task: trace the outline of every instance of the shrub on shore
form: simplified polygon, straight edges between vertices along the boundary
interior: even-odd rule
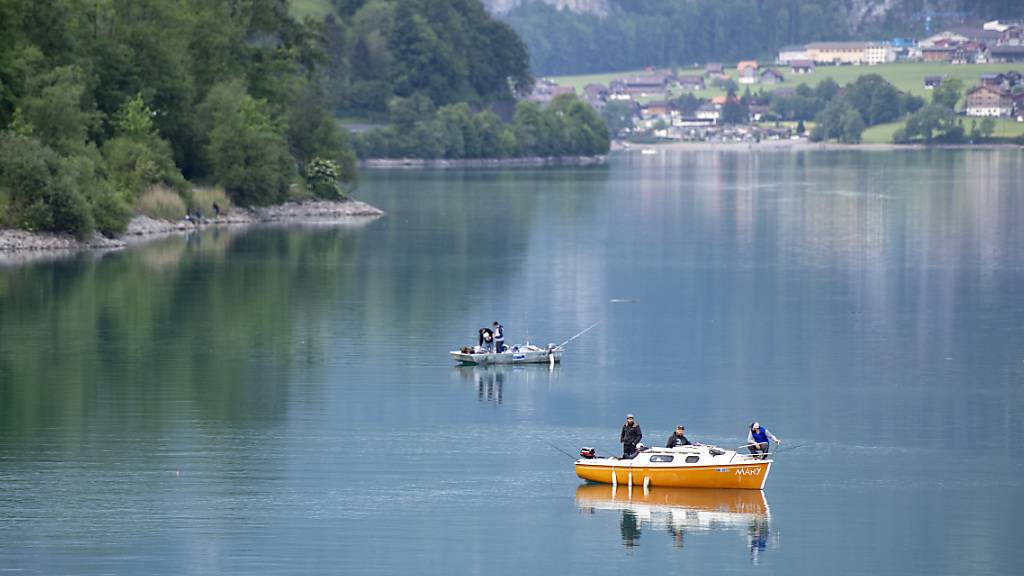
[[[137,200],[135,208],[137,213],[156,219],[174,221],[183,219],[186,214],[186,204],[179,194],[163,185],[154,185]]]
[[[230,213],[232,205],[230,200],[223,188],[219,187],[198,187],[192,190],[192,207],[199,209],[205,216],[214,216],[213,204],[217,204],[222,215]]]

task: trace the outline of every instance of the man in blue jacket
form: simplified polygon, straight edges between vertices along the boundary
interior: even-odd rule
[[[751,425],[748,433],[747,446],[750,453],[762,459],[766,459],[770,446],[769,439],[781,445],[781,441],[766,429],[761,427],[759,423],[755,421]]]

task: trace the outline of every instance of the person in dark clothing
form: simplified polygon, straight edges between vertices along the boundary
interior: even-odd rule
[[[637,444],[642,440],[642,432],[639,424],[635,422],[633,415],[628,414],[624,425],[620,434],[620,441],[623,446],[623,458],[631,459],[637,454]]]
[[[499,353],[503,352],[505,348],[504,344],[504,340],[503,327],[498,321],[493,321],[493,335],[495,346],[495,351]]]
[[[683,425],[678,425],[675,431],[668,439],[666,446],[667,448],[671,448],[679,446],[689,445],[693,444],[685,437],[685,429]]]
[[[221,214],[221,209],[218,203],[216,202],[212,203],[212,208],[214,212],[215,217],[219,217]]]
[[[493,334],[491,330],[487,328],[481,328],[479,331],[479,335],[478,346],[488,351],[493,350]]]

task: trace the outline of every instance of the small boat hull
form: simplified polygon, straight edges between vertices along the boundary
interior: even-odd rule
[[[649,486],[684,488],[743,489],[762,490],[772,462],[766,461],[762,463],[676,468],[631,467],[627,465],[614,468],[606,466],[592,466],[576,463],[576,473],[582,479],[605,484],[612,484],[614,474],[616,484],[642,486],[647,477]]]
[[[556,348],[551,351],[534,347],[530,349],[509,349],[501,353],[465,353],[458,351],[450,351],[452,358],[463,365],[501,365],[524,364],[543,364],[550,363],[553,359],[555,363],[560,362],[564,349]]]
[[[662,448],[647,449],[632,459],[604,458],[583,458],[576,461],[575,468],[577,475],[582,479],[597,483],[639,486],[685,488],[740,489],[763,490],[773,460],[763,460],[733,451],[702,445],[668,449]]]

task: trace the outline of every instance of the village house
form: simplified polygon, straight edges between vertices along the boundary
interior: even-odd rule
[[[929,75],[924,77],[924,85],[925,89],[929,90],[933,89],[938,86],[946,79],[946,75]]]
[[[575,88],[568,86],[561,86],[551,80],[545,79],[540,79],[535,84],[531,93],[526,100],[541,104],[546,104],[556,97],[563,94],[576,94]]]
[[[670,102],[658,100],[656,101],[651,101],[643,105],[641,111],[642,118],[646,120],[659,119],[670,115],[672,108]]]
[[[953,46],[941,45],[932,45],[932,46],[921,47],[922,60],[926,62],[951,62],[957,49]]]
[[[1008,79],[1006,75],[1001,73],[984,73],[980,75],[981,85],[1005,90],[1011,87]]]
[[[667,90],[669,83],[669,77],[661,74],[656,74],[627,78],[623,80],[623,84],[625,93],[635,96],[650,97],[660,97],[664,95]]]
[[[772,85],[784,82],[784,78],[781,73],[773,69],[767,68],[769,69],[763,69],[760,74],[760,83]]]
[[[782,65],[790,64],[794,61],[799,60],[810,60],[806,47],[802,45],[791,45],[780,48],[776,62]]]
[[[678,77],[677,82],[680,89],[686,91],[696,91],[705,89],[705,84],[703,76],[699,75],[684,75]]]
[[[607,101],[609,96],[609,88],[599,83],[588,83],[583,90],[583,98],[592,106],[596,108],[602,108]]]
[[[799,75],[812,74],[815,70],[815,64],[813,60],[805,59],[800,59],[796,60],[790,60],[789,65],[792,73]]]
[[[989,48],[989,60],[992,62],[1010,63],[1015,62],[1024,62],[1024,45],[997,45]]]
[[[705,67],[705,74],[709,77],[713,79],[718,78],[722,78],[726,77],[723,63],[719,63],[707,63]]]
[[[833,64],[837,65],[846,64],[864,64],[866,42],[814,42],[806,45],[807,57],[817,63]]]
[[[721,107],[717,106],[712,103],[704,103],[698,107],[695,113],[696,118],[702,120],[709,121],[715,125],[719,122],[721,115]]]
[[[754,84],[758,82],[759,75],[758,64],[756,61],[742,61],[737,64],[738,80],[739,84]]]
[[[751,122],[761,122],[770,111],[769,105],[752,103],[748,105],[748,113]]]
[[[1009,91],[986,86],[978,86],[968,91],[966,97],[966,115],[971,116],[1010,116],[1013,110],[1013,99]]]

